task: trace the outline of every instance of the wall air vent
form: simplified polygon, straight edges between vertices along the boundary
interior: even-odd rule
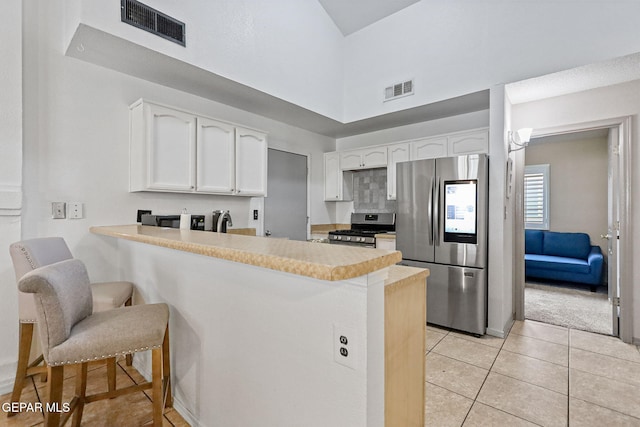
[[[387,101],[414,94],[414,85],[413,80],[408,80],[408,81],[397,83],[385,88],[384,95],[384,101]]]
[[[146,5],[135,0],[121,0],[121,21],[152,33],[156,35],[179,44],[185,47],[185,24]]]

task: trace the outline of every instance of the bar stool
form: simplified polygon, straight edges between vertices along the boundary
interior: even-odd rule
[[[57,427],[73,414],[73,426],[80,425],[85,404],[151,388],[153,404],[153,426],[161,427],[164,408],[173,406],[170,387],[169,335],[168,330],[169,309],[166,304],[149,304],[124,307],[92,314],[92,297],[88,274],[82,260],[70,259],[36,269],[23,276],[18,283],[19,291],[34,294],[40,341],[48,372],[48,405],[44,405],[45,416],[44,423],[46,427]],[[90,361],[107,359],[145,350],[152,350],[152,381],[120,389],[86,396],[87,366]],[[63,414],[54,408],[62,408],[63,368],[72,365],[77,367],[75,394],[69,404],[69,411]]]
[[[9,245],[17,282],[21,279],[25,274],[37,268],[65,260],[74,259],[63,237],[49,237],[26,240]],[[33,375],[46,373],[46,367],[38,366],[43,360],[43,355],[39,356],[33,363],[29,364],[34,326],[36,322],[36,308],[33,295],[19,292],[19,342],[18,361],[11,401],[16,402],[20,401],[21,392],[27,379]],[[125,305],[130,306],[133,290],[132,282],[109,282],[95,283],[91,285],[94,312],[110,310]],[[115,358],[107,362],[107,373],[109,390],[114,390],[116,377]],[[132,364],[132,355],[127,355],[126,360],[127,366]],[[7,413],[9,417],[16,414],[12,412]]]

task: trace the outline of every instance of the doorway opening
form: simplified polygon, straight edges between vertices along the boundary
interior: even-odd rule
[[[607,264],[608,256],[608,243],[600,236],[606,236],[608,227],[608,178],[609,128],[553,135],[532,139],[525,152],[524,194],[525,250],[525,318],[545,323],[609,335],[613,334],[611,301],[608,296]]]
[[[582,295],[592,300],[600,300],[600,317],[605,316],[604,329],[594,330],[584,325],[562,324],[570,327],[618,336],[625,342],[631,342],[631,286],[628,256],[631,252],[625,233],[629,223],[629,211],[626,189],[630,183],[630,165],[628,161],[630,154],[629,117],[541,130],[535,132],[530,146],[515,158],[524,170],[526,164],[540,163],[541,159],[535,151],[548,151],[547,158],[552,157],[549,183],[573,193],[564,196],[566,200],[557,201],[558,195],[549,197],[550,231],[559,232],[583,232],[589,235],[590,245],[598,247],[604,258],[604,268],[602,284],[592,294],[590,286],[582,286],[563,279],[550,281],[548,276],[541,279],[526,273],[525,256],[515,258],[516,281],[515,296],[516,319],[532,318],[537,315],[529,313],[525,304],[526,293],[532,295],[541,288],[553,291],[557,294]],[[515,217],[515,244],[523,249],[522,254],[526,255],[525,234],[526,227],[524,201],[525,183],[523,179],[516,183],[516,190],[523,200],[522,211]],[[551,295],[541,296],[543,305],[557,305],[556,311],[571,317],[570,311],[576,308],[576,302],[557,303]],[[600,165],[587,164],[585,179],[584,157],[590,149],[592,161]],[[563,209],[564,218],[554,220],[554,198],[557,208]],[[553,169],[562,182],[554,184]],[[583,200],[575,201],[579,199],[593,199],[590,205]],[[554,320],[546,319],[547,323],[558,323]],[[584,144],[575,146],[581,138]],[[598,193],[594,198],[592,193]]]

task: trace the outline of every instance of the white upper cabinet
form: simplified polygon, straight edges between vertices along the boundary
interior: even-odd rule
[[[386,146],[379,146],[381,147],[376,147],[340,152],[340,166],[342,170],[371,169],[369,168],[387,167],[387,151]]]
[[[396,166],[397,162],[410,161],[410,143],[401,143],[399,144],[395,144],[387,147],[388,152],[387,181],[387,199],[392,200],[396,200]]]
[[[488,153],[488,131],[484,129],[467,132],[451,134],[435,137],[416,140],[411,142],[411,160],[427,159],[431,158],[448,157],[469,154]]]
[[[447,140],[446,136],[444,137],[427,138],[416,140],[411,142],[411,160],[429,159],[432,158],[447,157]]]
[[[481,130],[468,133],[452,135],[448,139],[449,156],[453,156],[471,154],[488,153],[488,130]]]
[[[130,191],[153,191],[262,196],[266,194],[267,169],[267,143],[266,134],[168,107],[140,100],[130,106]]]
[[[340,153],[337,152],[324,153],[324,197],[325,201],[338,201],[351,200],[352,196],[353,176],[351,172],[343,171],[340,166]]]
[[[267,187],[267,145],[266,134],[242,128],[236,128],[236,148],[235,152],[236,160],[236,194],[248,196],[265,196]]]
[[[149,190],[187,192],[193,191],[195,187],[195,148],[196,120],[194,116],[160,106],[140,103],[132,111],[130,127],[131,145],[131,158],[130,191],[136,191]]]
[[[197,122],[197,174],[196,187],[197,191],[224,194],[233,194],[235,190],[235,128],[231,125],[205,118],[198,117]]]

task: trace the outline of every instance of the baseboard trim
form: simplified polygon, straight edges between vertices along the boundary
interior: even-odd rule
[[[190,425],[194,427],[198,427],[202,425],[197,417],[188,410],[184,403],[176,393],[176,388],[172,385],[173,403],[173,409]],[[151,372],[148,366],[147,354],[137,353],[134,357],[133,362],[133,367],[149,382],[151,378]]]
[[[0,365],[0,395],[10,393],[13,389],[15,379],[15,375],[17,366],[17,362],[11,362]]]
[[[507,320],[502,330],[498,330],[493,328],[487,328],[486,333],[488,335],[493,336],[504,339],[508,334],[514,323],[514,322],[513,318]]]

